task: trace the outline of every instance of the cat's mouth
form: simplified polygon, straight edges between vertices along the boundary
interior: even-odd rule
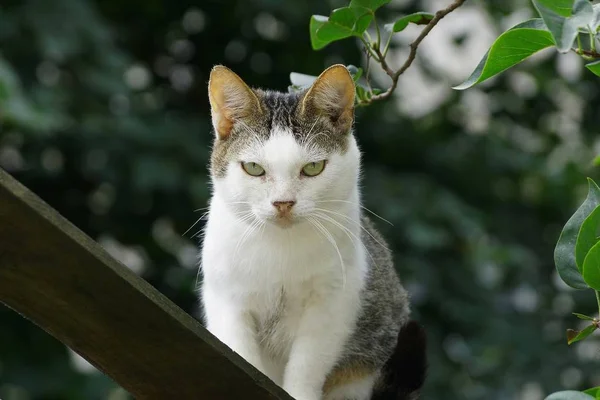
[[[298,218],[293,218],[295,217],[290,214],[285,214],[287,215],[276,215],[272,220],[273,223],[278,226],[282,228],[288,228],[292,226],[296,223],[298,222]]]

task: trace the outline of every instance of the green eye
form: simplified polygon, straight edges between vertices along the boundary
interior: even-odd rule
[[[326,162],[324,159],[323,161],[313,162],[306,164],[302,169],[301,173],[306,176],[311,177],[313,177],[319,175],[324,169]]]
[[[257,164],[253,162],[242,162],[241,165],[245,172],[252,176],[258,177],[263,175],[266,173],[265,172],[264,168]]]

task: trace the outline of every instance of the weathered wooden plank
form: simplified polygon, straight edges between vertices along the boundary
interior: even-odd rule
[[[97,244],[0,168],[0,301],[29,319],[81,355],[139,399],[291,399],[287,394],[215,338],[194,319],[168,300],[150,285],[112,258]]]

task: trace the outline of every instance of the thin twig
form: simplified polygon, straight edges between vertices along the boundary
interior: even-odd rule
[[[449,6],[442,10],[437,11],[434,17],[425,27],[420,34],[410,45],[410,52],[405,62],[397,71],[393,71],[388,65],[384,54],[382,54],[380,47],[376,46],[373,50],[376,55],[374,59],[379,62],[386,73],[392,80],[392,85],[384,92],[373,96],[368,100],[371,102],[378,100],[382,100],[389,97],[393,93],[397,86],[399,77],[409,68],[415,59],[419,45],[430,32],[438,23],[444,17],[462,5],[467,0],[456,0]]]
[[[596,52],[598,51],[579,49],[573,49],[577,54],[585,56],[591,59],[596,59],[600,58],[600,53]]]
[[[372,58],[374,58],[376,61],[381,63],[381,62],[380,58],[376,55],[374,51],[371,47],[368,41],[361,37],[360,39],[365,47],[366,50]]]
[[[370,92],[372,92],[372,87],[370,81],[370,56],[368,52],[366,54],[366,61],[365,78],[367,86]]]

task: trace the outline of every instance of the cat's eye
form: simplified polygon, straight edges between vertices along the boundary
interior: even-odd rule
[[[326,162],[324,159],[323,161],[313,162],[307,164],[303,167],[301,171],[302,175],[308,176],[309,177],[313,177],[319,175],[324,170]]]
[[[243,162],[241,163],[242,167],[246,173],[252,176],[258,177],[264,175],[265,171],[263,167],[262,168],[259,164],[252,162]]]

